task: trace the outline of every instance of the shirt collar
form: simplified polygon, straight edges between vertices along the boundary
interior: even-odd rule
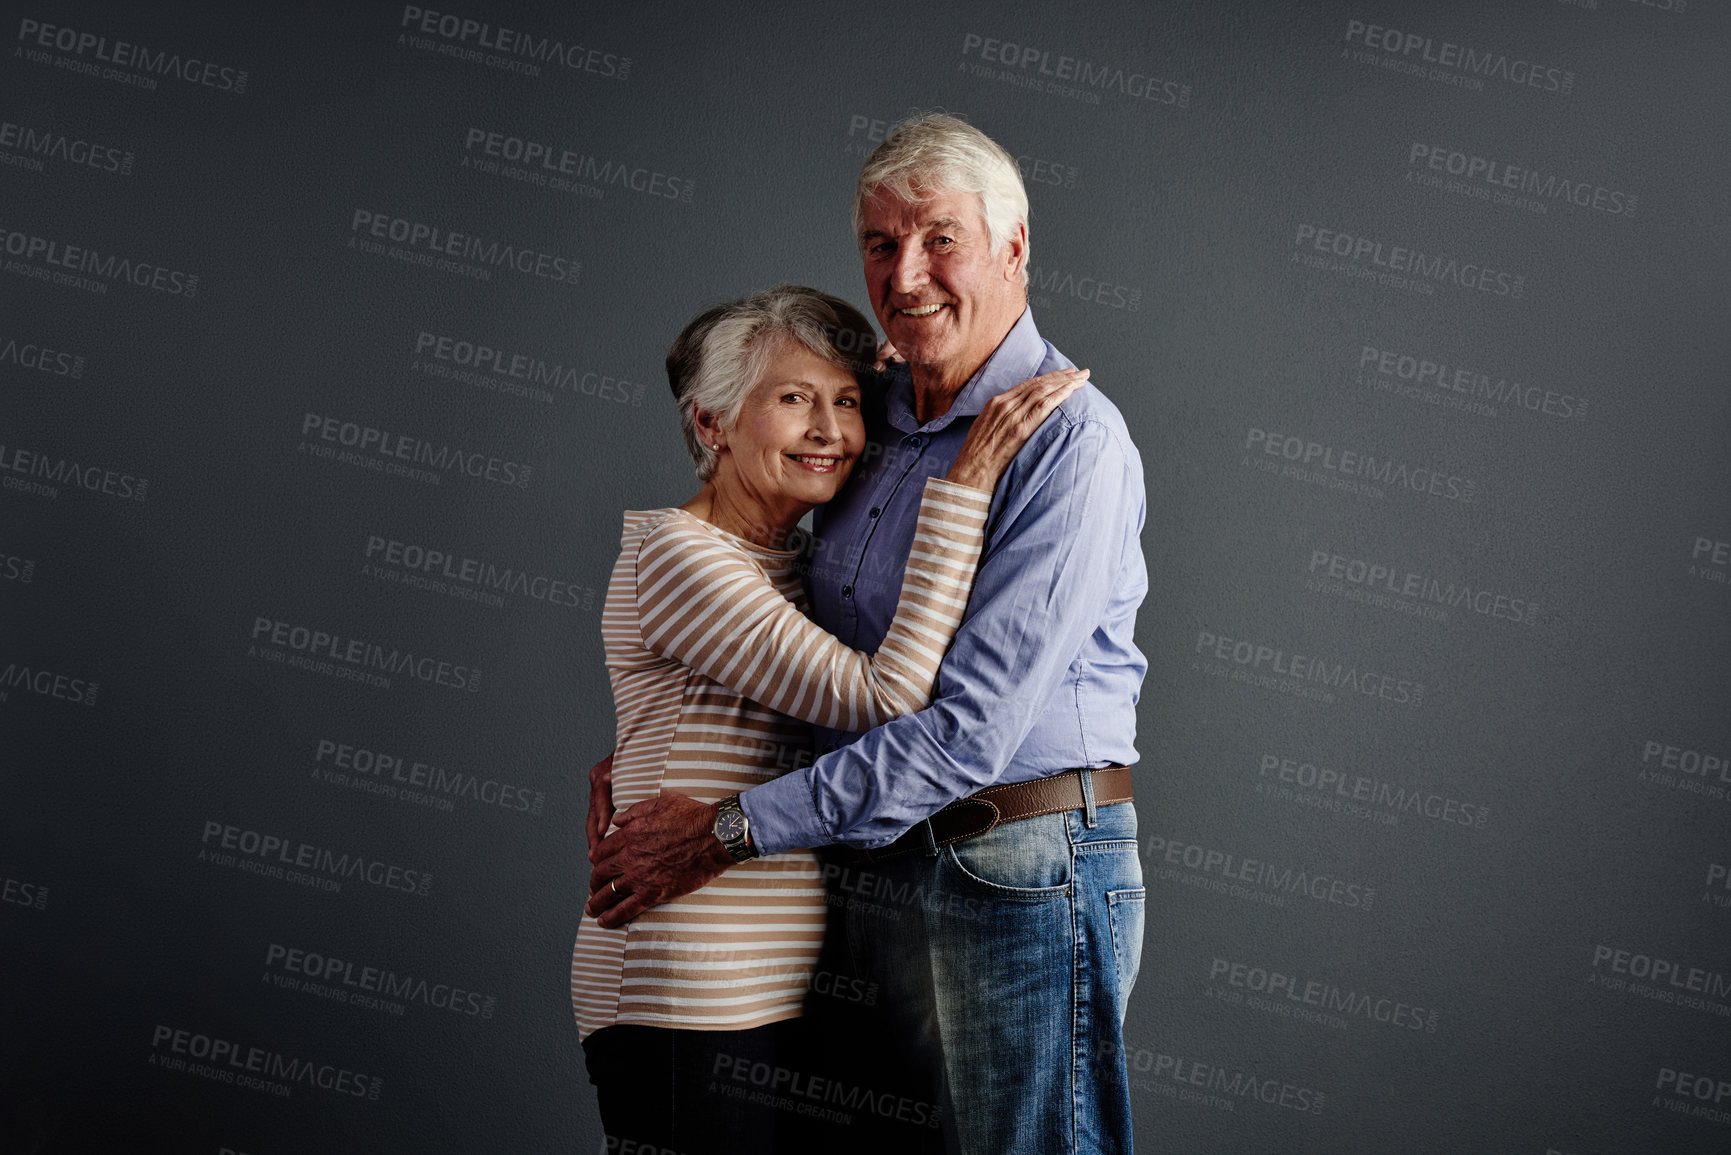
[[[979,414],[987,401],[1037,373],[1046,358],[1047,348],[1035,325],[1030,307],[1025,307],[1020,317],[986,361],[969,380],[946,413],[923,426],[919,423],[915,412],[911,370],[904,362],[893,365],[886,400],[885,417],[892,426],[904,432],[938,432],[958,417],[971,417]]]

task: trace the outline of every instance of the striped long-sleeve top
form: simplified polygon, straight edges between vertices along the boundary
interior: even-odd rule
[[[602,632],[617,718],[612,800],[619,809],[668,791],[713,803],[801,765],[812,724],[862,731],[927,705],[943,654],[962,619],[982,543],[990,494],[935,478],[928,480],[894,622],[874,655],[851,650],[808,620],[794,553],[765,549],[677,509],[628,512],[603,612]],[[737,865],[698,892],[652,908],[623,928],[607,929],[583,916],[573,951],[570,989],[580,1037],[616,1022],[698,1029],[744,1029],[799,1016],[825,926],[825,894],[815,855],[805,849]]]

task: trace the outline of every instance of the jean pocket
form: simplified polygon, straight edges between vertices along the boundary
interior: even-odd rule
[[[999,897],[1044,898],[1068,894],[1071,882],[1072,850],[1059,815],[1048,815],[999,826],[980,836],[952,844],[943,851],[967,883]]]
[[[1120,1023],[1126,1013],[1129,996],[1138,975],[1144,934],[1145,912],[1145,888],[1107,891],[1108,912],[1117,974],[1117,1000]]]

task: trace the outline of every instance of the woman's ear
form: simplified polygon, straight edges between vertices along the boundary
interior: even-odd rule
[[[715,413],[700,407],[694,402],[692,403],[694,424],[701,442],[713,451],[718,452],[726,445],[725,434]]]

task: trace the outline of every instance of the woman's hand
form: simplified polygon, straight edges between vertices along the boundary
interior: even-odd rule
[[[990,400],[974,420],[960,454],[947,476],[948,481],[991,493],[1010,462],[1053,409],[1085,383],[1089,375],[1087,369],[1061,369],[1024,381]]]

